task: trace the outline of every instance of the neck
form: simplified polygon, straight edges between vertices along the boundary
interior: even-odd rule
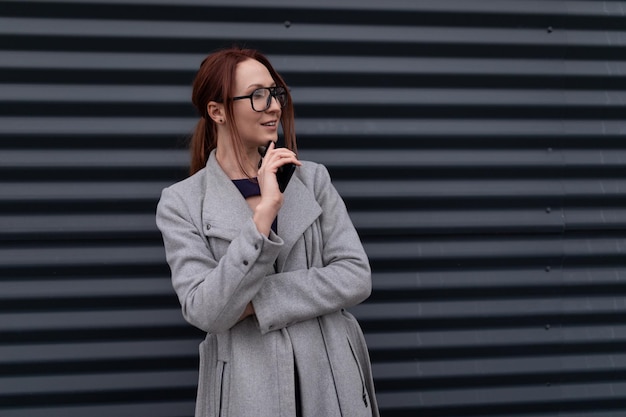
[[[221,146],[218,142],[218,146],[216,149],[216,158],[218,163],[222,169],[230,179],[238,179],[245,178],[249,175],[254,178],[257,174],[257,167],[259,156],[256,150],[247,152],[242,155],[244,160],[242,161],[244,165],[245,171],[240,166],[237,160],[234,150],[228,146]]]

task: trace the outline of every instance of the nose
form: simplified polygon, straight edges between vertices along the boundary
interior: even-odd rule
[[[279,112],[282,108],[282,107],[279,102],[277,97],[270,95],[270,105],[267,110],[268,111],[274,111],[279,110]]]

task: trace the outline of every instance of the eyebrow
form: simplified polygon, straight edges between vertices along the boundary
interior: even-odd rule
[[[248,89],[252,87],[258,88],[262,88],[266,87],[262,84],[252,84],[247,87]],[[276,82],[273,82],[270,86],[270,87],[274,87],[276,86]]]

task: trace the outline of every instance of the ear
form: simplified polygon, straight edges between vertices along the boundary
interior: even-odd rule
[[[214,101],[210,101],[207,105],[207,114],[215,123],[220,124],[225,121],[225,115],[224,106],[222,103],[218,103]]]

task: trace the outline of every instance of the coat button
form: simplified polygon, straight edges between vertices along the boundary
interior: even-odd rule
[[[257,244],[254,245],[255,250],[258,250],[259,249],[259,245]]]
[[[206,230],[210,230],[211,229],[211,225],[209,224],[206,225]]]
[[[243,264],[247,266],[248,265],[248,261],[246,259],[245,261],[244,259]]]

